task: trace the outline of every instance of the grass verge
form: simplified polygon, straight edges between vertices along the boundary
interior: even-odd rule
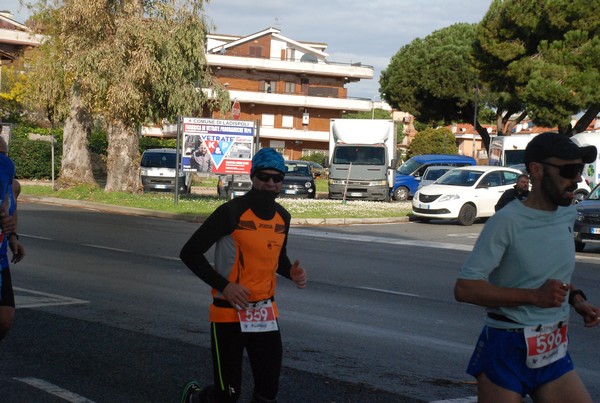
[[[50,186],[22,185],[22,194],[26,195],[51,197],[85,201],[129,207],[141,208],[179,214],[202,215],[209,215],[220,205],[228,200],[214,196],[196,195],[181,195],[175,206],[174,194],[168,193],[149,193],[135,194],[116,192],[105,193],[101,188],[86,186],[78,186],[73,188],[55,191]],[[308,199],[278,199],[278,202],[288,210],[294,218],[376,218],[405,217],[411,213],[410,203],[394,203],[359,201],[350,201],[344,202],[332,200]]]

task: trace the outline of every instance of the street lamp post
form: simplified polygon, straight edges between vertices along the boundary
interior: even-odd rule
[[[383,98],[381,97],[385,96],[385,93],[383,93],[379,95],[377,94],[373,95],[372,99],[371,97],[372,109],[372,117],[370,118],[374,119],[375,103],[375,97],[379,96],[380,100],[380,108],[382,108],[383,100]]]
[[[374,95],[372,98],[372,119],[374,119],[375,102],[375,97],[378,95]]]

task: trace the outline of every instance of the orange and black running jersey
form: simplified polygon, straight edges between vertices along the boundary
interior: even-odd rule
[[[238,321],[237,313],[224,301],[221,292],[230,281],[243,285],[251,291],[248,301],[256,301],[274,298],[277,273],[289,278],[291,265],[286,252],[287,234],[289,229],[290,215],[284,208],[270,199],[263,197],[264,193],[253,189],[248,194],[225,203],[216,210],[192,236],[182,250],[180,255],[185,264],[199,277],[213,288],[212,293],[215,301],[222,302],[210,306],[210,320],[216,322],[227,322]],[[216,243],[214,269],[203,254]]]

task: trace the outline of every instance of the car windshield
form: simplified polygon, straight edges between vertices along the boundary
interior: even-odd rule
[[[425,173],[423,177],[423,180],[435,181],[436,180],[449,170],[452,168],[439,168],[437,169],[428,169]]]
[[[336,148],[333,160],[333,163],[338,164],[348,164],[352,163],[354,165],[385,165],[385,148],[378,146],[341,146]]]
[[[310,169],[308,165],[294,165],[296,164],[290,165],[286,164],[288,170],[286,174],[286,176],[311,176]]]
[[[504,166],[509,166],[518,164],[523,163],[524,160],[525,150],[506,150],[505,153],[505,157],[506,161],[504,161]]]
[[[600,184],[593,189],[587,197],[586,199],[589,200],[600,200]]]
[[[400,166],[397,170],[398,173],[406,175],[410,175],[420,167],[423,165],[423,164],[412,159],[409,159]]]
[[[437,184],[469,187],[474,185],[475,183],[484,172],[473,170],[464,170],[456,169],[448,172],[442,177],[436,181]]]
[[[146,168],[150,167],[169,168],[176,168],[176,154],[174,153],[148,152],[143,154],[141,166]]]

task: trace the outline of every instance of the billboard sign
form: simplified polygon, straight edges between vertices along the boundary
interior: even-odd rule
[[[183,141],[182,162],[183,170],[189,172],[202,172],[218,174],[249,174],[253,152],[253,141],[256,129],[253,121],[228,120],[204,118],[183,118]]]

